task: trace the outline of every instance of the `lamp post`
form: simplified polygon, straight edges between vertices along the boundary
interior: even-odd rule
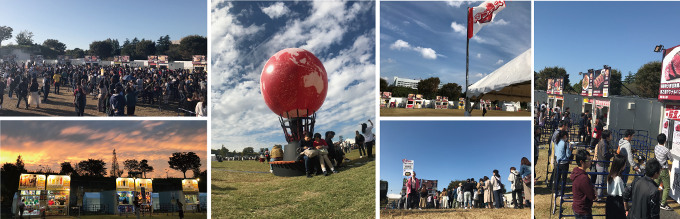
[[[662,60],[663,62],[663,57],[665,57],[666,51],[666,50],[663,45],[660,44],[660,45],[655,46],[654,51],[654,52],[658,52],[662,53]]]

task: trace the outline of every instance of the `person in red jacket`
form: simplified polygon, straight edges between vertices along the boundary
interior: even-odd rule
[[[589,177],[585,171],[591,167],[591,162],[592,162],[590,154],[584,149],[579,149],[575,155],[575,160],[578,165],[579,166],[574,168],[570,177],[573,183],[573,203],[572,208],[577,219],[587,219],[592,218],[592,211],[593,201],[595,198],[595,192],[594,187]]]
[[[420,187],[420,180],[417,179],[415,171],[412,172],[412,177],[408,179],[406,184],[407,188],[407,197],[408,209],[416,208],[415,207],[415,203],[417,203],[418,195],[418,190]]]

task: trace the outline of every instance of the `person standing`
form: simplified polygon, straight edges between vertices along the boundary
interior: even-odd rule
[[[624,182],[628,182],[628,175],[626,175],[630,173],[631,166],[632,167],[637,171],[638,169],[633,158],[633,155],[630,141],[635,131],[631,129],[629,129],[625,131],[624,137],[619,140],[619,148],[617,152],[617,153],[622,155],[627,158],[627,164],[623,172],[623,180]]]
[[[362,133],[364,137],[365,141],[364,142],[366,149],[367,155],[369,158],[373,158],[372,149],[375,142],[375,137],[372,131],[374,124],[369,118],[368,122],[370,123],[370,127],[365,123],[362,124]]]
[[[595,154],[594,156],[597,161],[608,161],[605,156],[606,153],[609,146],[609,142],[611,141],[611,133],[608,129],[602,132],[602,140],[599,141],[595,147]],[[596,195],[598,200],[603,196],[603,191],[602,187],[604,187],[605,183],[604,179],[605,175],[601,174],[597,174],[595,185],[598,186]],[[605,166],[605,162],[597,162],[595,166],[595,171],[599,173],[605,172],[606,167]]]
[[[607,193],[608,195],[606,199],[605,213],[607,218],[615,219],[620,218],[626,218],[626,211],[628,203],[623,200],[623,196],[626,186],[621,177],[623,169],[626,164],[626,158],[623,156],[618,154],[614,156],[610,171],[607,177]]]
[[[0,109],[2,109],[2,105],[4,101],[4,94],[6,86],[6,81],[5,83],[4,78],[0,78]]]
[[[413,170],[412,175],[409,179],[408,179],[406,184],[407,188],[407,208],[410,209],[415,208],[415,204],[417,200],[418,196],[418,188],[420,188],[420,181],[416,178],[416,174]]]
[[[661,195],[658,189],[659,185],[654,182],[655,179],[659,178],[661,170],[661,165],[657,159],[649,159],[646,164],[646,172],[644,177],[641,177],[634,181],[629,192],[624,193],[624,201],[632,201],[631,207],[628,211],[628,218],[660,218],[660,201]]]
[[[492,209],[493,201],[493,183],[491,179],[486,176],[484,178],[485,181],[484,186],[484,199],[485,207],[490,209],[491,207]]]
[[[116,87],[113,94],[110,99],[110,103],[113,110],[113,116],[124,116],[126,101],[124,96],[123,95],[122,90],[120,87]]]
[[[49,75],[44,77],[43,78],[43,85],[42,89],[43,95],[43,103],[45,103],[47,102],[50,91],[50,86],[51,82]]]
[[[552,170],[554,170],[552,175],[558,175],[555,179],[553,189],[560,197],[562,192],[559,188],[565,186],[567,177],[569,165],[569,161],[568,160],[571,155],[571,149],[569,148],[568,137],[568,133],[565,131],[560,131],[558,137],[560,140],[555,150],[556,160],[555,159],[556,167]],[[556,174],[559,172],[559,175]]]
[[[671,157],[671,154],[669,149],[665,147],[666,139],[666,135],[662,133],[657,136],[658,143],[655,147],[654,152],[656,160],[660,163],[661,168],[659,178],[654,181],[663,186],[663,190],[660,203],[660,209],[669,211],[674,210],[667,205],[668,194],[671,186],[670,181],[670,175],[668,163]]]
[[[27,79],[23,78],[25,79],[21,79],[21,81],[18,85],[16,89],[16,91],[18,99],[16,107],[18,109],[22,99],[24,100],[26,105],[24,109],[28,109],[28,101],[27,97],[28,91],[28,86]]]
[[[126,102],[127,110],[127,115],[130,116],[134,116],[137,99],[137,90],[130,86],[128,86],[126,90],[125,98]]]
[[[37,108],[39,109],[40,104],[39,91],[39,85],[36,78],[33,78],[30,83],[29,85],[29,89],[28,106],[33,105]]]
[[[495,207],[497,209],[502,208],[501,189],[501,180],[500,175],[498,170],[493,170],[492,175],[493,187],[493,191]]]
[[[585,219],[592,218],[592,207],[595,196],[595,192],[593,184],[591,182],[589,177],[585,171],[590,168],[591,164],[590,154],[585,149],[579,149],[575,155],[575,160],[578,166],[574,168],[570,177],[573,183],[572,189],[573,193],[573,201],[572,208],[577,219]]]
[[[77,115],[78,116],[84,116],[84,112],[86,104],[86,95],[84,91],[80,85],[79,84],[77,88],[74,92],[74,104]]]
[[[508,181],[510,181],[511,188],[512,194],[512,202],[514,207],[512,208],[516,209],[521,208],[523,202],[522,199],[523,182],[521,176],[514,166],[510,168],[510,173],[508,177]]]
[[[61,79],[62,75],[58,73],[56,73],[53,75],[54,87],[54,93],[58,95],[59,93],[61,83]]]
[[[531,185],[533,181],[532,173],[531,168],[531,164],[528,158],[524,157],[521,160],[520,170],[519,173],[521,178],[519,179],[523,181],[522,185],[524,193],[524,197],[525,201],[524,203],[524,207],[531,208],[532,195],[531,192]],[[524,179],[528,179],[525,182]],[[522,205],[520,205],[520,208],[522,208]]]
[[[358,129],[356,132],[355,140],[355,144],[359,147],[358,148],[360,154],[360,158],[363,158],[364,154],[366,154],[366,152],[364,148],[364,140],[365,140],[363,135],[359,133]]]

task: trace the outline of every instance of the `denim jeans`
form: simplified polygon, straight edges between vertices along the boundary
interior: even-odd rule
[[[305,167],[306,173],[311,174],[315,174],[316,172],[316,170],[315,165],[320,162],[316,160],[317,158],[318,157],[311,158],[305,155],[304,157]],[[315,171],[312,171],[313,170]]]
[[[467,191],[465,192],[464,193],[464,206],[467,207],[472,207],[472,203],[471,196],[472,198],[471,192]]]

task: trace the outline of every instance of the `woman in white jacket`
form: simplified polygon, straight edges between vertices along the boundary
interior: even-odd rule
[[[508,181],[510,181],[511,188],[512,192],[512,203],[514,207],[514,209],[519,209],[522,203],[522,193],[523,188],[516,188],[515,181],[520,179],[520,183],[523,183],[522,179],[519,173],[514,166],[510,168],[510,173],[508,177]]]
[[[494,200],[493,200],[495,204],[494,208],[502,208],[503,204],[502,205],[501,192],[501,181],[500,176],[498,170],[493,170],[493,173],[492,180]]]

